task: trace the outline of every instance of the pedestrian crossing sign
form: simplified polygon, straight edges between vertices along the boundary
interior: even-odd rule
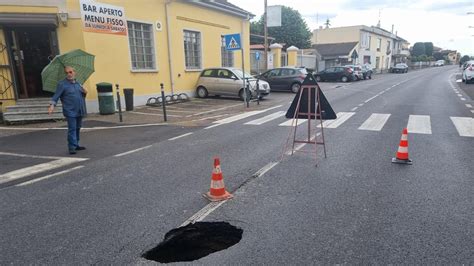
[[[225,41],[225,49],[229,51],[242,49],[241,42],[240,34],[231,34],[227,35],[224,35]]]

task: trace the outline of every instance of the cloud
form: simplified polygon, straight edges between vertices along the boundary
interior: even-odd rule
[[[268,0],[268,5],[287,5],[300,12],[311,30],[323,25],[328,17],[332,27],[363,25],[369,26],[376,25],[379,19],[379,11],[382,28],[390,31],[393,25],[399,36],[409,41],[412,45],[416,42],[433,42],[435,46],[459,51],[463,54],[474,55],[474,29],[467,28],[474,25],[474,15],[466,15],[468,11],[474,12],[474,0],[468,0],[449,1],[443,0],[349,0],[314,1],[296,0],[291,1],[285,0]],[[256,5],[254,0],[229,0],[233,3],[257,15],[258,19],[263,13],[263,1]]]

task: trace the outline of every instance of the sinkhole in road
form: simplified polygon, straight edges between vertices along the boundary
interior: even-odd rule
[[[197,222],[185,226],[174,229],[165,234],[164,240],[155,247],[142,255],[143,258],[163,263],[186,261],[193,261],[206,256],[212,253],[226,249],[238,243],[242,239],[243,230],[226,222]]]

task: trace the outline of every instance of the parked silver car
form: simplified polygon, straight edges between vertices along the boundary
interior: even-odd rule
[[[242,69],[222,67],[223,68],[209,68],[202,71],[196,86],[196,93],[198,97],[203,98],[207,97],[209,95],[232,96],[236,96],[243,100],[244,100],[243,77]],[[249,82],[249,88],[253,99],[257,97],[257,92],[256,79],[246,72],[245,77]],[[267,81],[259,80],[260,99],[266,96],[270,93],[271,88]]]

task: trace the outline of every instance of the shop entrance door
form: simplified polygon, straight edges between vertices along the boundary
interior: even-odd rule
[[[16,76],[17,86],[17,95],[22,99],[28,98],[51,97],[51,93],[42,90],[41,70],[51,61],[58,52],[56,29],[49,27],[21,27],[7,28],[5,34],[9,40],[11,52],[13,56],[14,70]]]

